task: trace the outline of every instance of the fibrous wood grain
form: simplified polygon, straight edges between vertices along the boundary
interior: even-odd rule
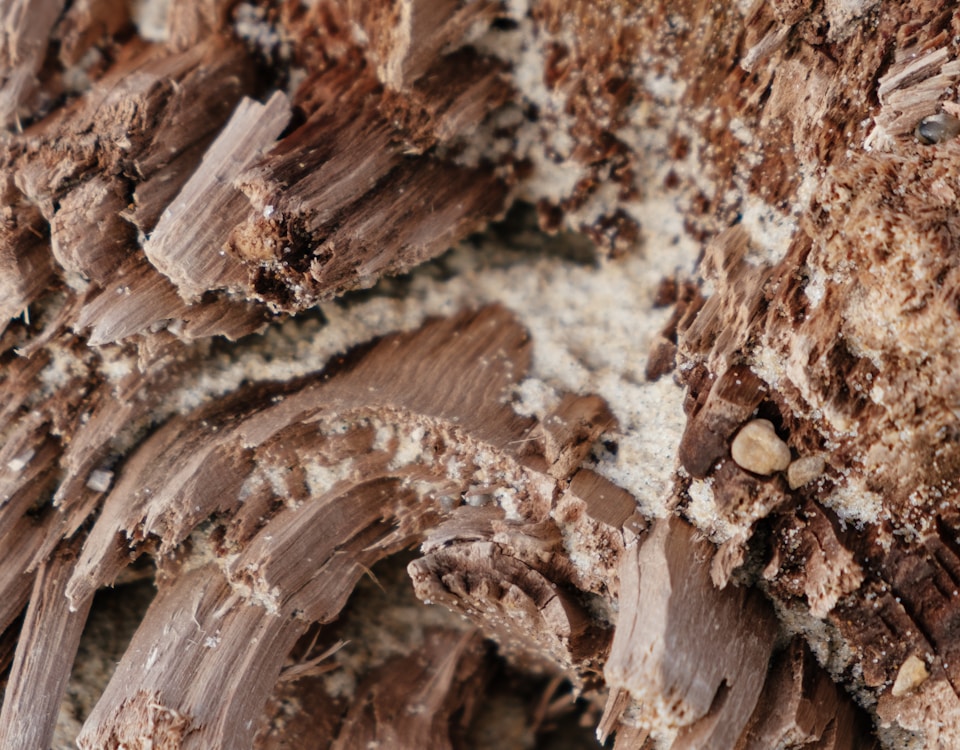
[[[11,747],[47,747],[52,740],[59,702],[68,680],[71,661],[62,658],[64,651],[71,652],[77,648],[91,603],[89,598],[78,606],[70,606],[64,594],[64,587],[69,578],[76,555],[76,543],[65,543],[40,567],[34,580],[34,585],[0,712],[0,744]]]
[[[118,3],[0,3],[0,433],[0,660],[5,688],[0,738],[45,746],[93,596],[149,560],[159,592],[78,736],[81,747],[280,747],[315,732],[335,748],[361,743],[478,748],[500,659],[544,688],[517,731],[529,741],[561,711],[557,690],[582,696],[573,713],[619,747],[955,747],[960,741],[958,602],[957,297],[960,29],[954,6],[930,2],[621,3],[536,0],[527,4],[441,0]],[[465,616],[465,624],[423,614],[405,646],[349,645],[351,595],[371,567],[417,547],[405,565],[415,596]],[[544,233],[527,256],[474,236],[521,201]],[[383,613],[379,640],[411,618],[397,602]],[[562,252],[570,229],[590,238],[591,259]],[[428,263],[461,242],[460,251],[399,280],[385,280]]]

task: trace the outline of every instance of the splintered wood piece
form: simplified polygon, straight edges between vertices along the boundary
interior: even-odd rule
[[[387,120],[400,127],[407,146],[405,153],[423,152],[439,143],[445,144],[469,136],[491,111],[508,101],[512,92],[502,64],[488,58],[481,58],[471,50],[466,49],[440,58],[412,85],[401,92],[388,87],[384,93],[380,108]],[[475,7],[481,3],[470,3]]]
[[[48,519],[39,522],[28,516],[21,516],[17,523],[4,537],[5,543],[0,546],[0,632],[5,631],[20,613],[31,597],[31,592],[37,572],[31,566],[32,559],[37,549],[43,546],[51,524]]]
[[[222,132],[207,150],[197,170],[164,212],[143,248],[149,262],[173,281],[182,297],[188,301],[196,301],[203,292],[216,289],[236,289],[247,275],[239,262],[223,250],[229,230],[249,213],[250,203],[233,185],[234,178],[275,142],[291,118],[289,102],[283,92],[276,92],[264,105],[246,98],[242,101]]]
[[[300,621],[265,617],[262,608],[242,603],[215,563],[182,572],[173,582],[161,586],[100,700],[85,723],[76,743],[84,750],[151,747],[168,748],[249,747],[256,727],[256,719],[287,655],[303,628]],[[218,700],[211,700],[210,687],[216,686]]]
[[[278,222],[288,213],[293,217],[302,215],[301,222],[309,230],[328,222],[359,198],[400,162],[402,147],[392,140],[392,127],[377,113],[376,102],[379,88],[372,77],[347,68],[334,68],[325,72],[313,83],[328,96],[306,122],[281,141],[261,159],[238,176],[236,184],[248,196],[256,214]],[[240,253],[241,257],[263,258],[280,257],[282,248],[267,244],[258,252]],[[356,102],[355,108],[343,107],[344,101]]]
[[[895,61],[880,79],[876,92],[882,107],[876,116],[876,129],[866,141],[871,145],[889,150],[895,137],[912,134],[922,119],[936,113],[941,93],[960,81],[960,61],[955,60],[947,46],[934,49],[911,48],[897,50]]]
[[[549,577],[539,572],[534,564],[511,555],[509,549],[494,542],[478,541],[461,543],[434,551],[411,563],[408,569],[417,595],[422,600],[444,604],[450,608],[468,613],[502,644],[506,653],[536,662],[546,656],[566,669],[587,671],[598,664],[610,637],[591,625],[590,618],[573,596],[558,587],[557,576]]]
[[[96,176],[106,177],[122,175],[150,145],[155,137],[152,126],[171,105],[176,106],[178,85],[189,73],[225,51],[222,44],[212,40],[183,53],[171,54],[149,47],[132,51],[130,58],[121,58],[99,79],[85,95],[32,126],[24,135],[23,153],[17,155],[15,178],[17,186],[40,210],[49,221],[65,194],[83,182]]]
[[[580,465],[602,433],[615,428],[616,420],[603,400],[598,396],[578,397],[567,394],[553,411],[544,417],[541,427],[544,438],[545,457],[550,464],[549,473],[557,477],[570,476]]]
[[[167,22],[169,29],[169,44],[172,48],[180,50],[188,49],[205,39],[216,36],[225,30],[234,0],[171,0],[167,14]]]
[[[134,231],[123,219],[129,215],[141,230],[151,230],[164,204],[171,199],[199,161],[201,153],[243,94],[254,87],[253,64],[242,46],[211,39],[180,54],[163,55],[151,50],[115,64],[87,95],[75,102],[71,113],[59,112],[29,132],[26,153],[17,161],[17,184],[50,222],[54,254],[65,269],[105,284],[111,271],[135,251]],[[135,193],[136,208],[128,212],[129,183],[134,176],[140,183]]]
[[[491,307],[477,313],[434,322],[417,332],[384,338],[347,372],[333,378],[317,377],[286,386],[253,387],[219,403],[215,402],[188,418],[175,418],[151,436],[130,459],[106,499],[103,512],[87,541],[73,586],[78,591],[110,582],[127,556],[116,552],[118,534],[134,542],[156,534],[171,551],[198,522],[212,513],[229,511],[239,502],[241,486],[259,449],[267,456],[286,434],[295,434],[308,445],[323,441],[323,419],[378,418],[414,429],[433,428],[472,436],[474,441],[510,447],[530,427],[530,420],[517,415],[502,403],[505,392],[527,370],[530,349],[525,332],[503,308]],[[316,423],[317,429],[303,433],[303,423]],[[358,446],[360,452],[370,451],[369,441]],[[389,465],[389,454],[373,460]],[[468,478],[455,478],[458,486]],[[414,353],[431,352],[427,358]]]
[[[410,543],[412,518],[402,518],[404,509],[413,506],[416,498],[395,479],[377,478],[342,489],[334,489],[314,501],[278,513],[264,529],[253,537],[238,556],[225,565],[226,573],[235,590],[273,615],[301,620],[305,625],[311,622],[327,623],[339,614],[359,577],[377,560]],[[425,506],[419,513],[414,508],[410,515],[414,517],[431,510]]]
[[[136,157],[135,164],[138,180],[133,192],[134,206],[123,215],[135,224],[144,236],[151,234],[164,210],[171,204],[188,179],[195,173],[207,148],[236,110],[243,96],[253,96],[257,87],[254,63],[246,49],[240,44],[222,43],[198,45],[209,50],[201,62],[177,80],[177,86],[168,100],[149,146]]]
[[[17,121],[21,115],[29,113],[20,111],[34,93],[38,83],[37,76],[43,65],[51,31],[64,6],[64,0],[4,0],[0,5],[0,22],[3,30],[0,36],[0,127],[6,127]]]
[[[870,747],[862,716],[796,642],[771,658],[774,610],[872,711],[888,745],[960,748],[960,376],[960,281],[959,18],[939,2],[654,3],[463,0],[254,0],[0,0],[0,485],[0,671],[14,665],[0,723],[0,744],[50,746],[51,714],[89,598],[145,554],[159,564],[159,597],[82,737],[86,747],[241,747],[251,741],[266,694],[307,633],[335,642],[338,616],[360,575],[381,557],[423,543],[411,570],[421,596],[445,603],[490,634],[516,667],[572,679],[592,713],[609,696],[599,732],[622,748]],[[318,679],[318,743],[445,744],[474,706],[480,680],[456,671],[476,654],[448,633],[408,654],[343,659],[344,673]],[[593,358],[596,341],[567,348],[586,371],[569,374],[549,350],[536,377],[581,383],[541,424],[510,409],[512,390],[529,369],[530,341],[502,309],[462,315],[338,354],[325,372],[278,382],[254,382],[304,368],[286,359],[356,339],[373,314],[377,330],[459,301],[500,296],[556,331],[575,316],[618,315],[618,300],[635,294],[668,320],[643,368],[640,351]],[[541,246],[536,261],[481,241],[475,290],[460,249],[456,261],[232,344],[270,321],[413,268],[501,216],[515,198],[533,205],[543,231],[578,230],[620,262],[576,269]],[[658,488],[673,469],[674,491],[655,511],[688,518],[718,551],[679,522],[641,518],[637,499],[600,476],[621,477],[643,492],[645,466],[625,466],[638,436],[678,466],[656,466]],[[651,381],[671,373],[686,391],[684,434],[638,420],[670,385],[632,382],[642,368]],[[590,447],[614,420],[584,383],[598,382],[636,422],[589,470]],[[610,300],[570,294],[563,317],[548,320],[536,292],[564,295],[576,280],[609,284]],[[533,724],[549,722],[546,696]],[[746,584],[758,580],[773,610]],[[652,277],[676,268],[655,293]]]
[[[116,451],[116,436],[127,430],[146,429],[156,418],[156,410],[171,391],[179,386],[184,373],[195,367],[201,352],[194,350],[187,353],[173,343],[143,358],[115,383],[105,384],[98,393],[85,401],[86,415],[72,432],[72,439],[62,450],[58,463],[63,474],[53,496],[53,504],[59,511],[57,516],[61,536],[71,537],[86,523],[115,481],[112,465]],[[38,561],[42,560],[43,550],[37,549]]]
[[[782,537],[789,536],[792,540],[789,553],[779,554],[772,559],[763,574],[770,580],[783,571],[794,569],[799,562],[805,571],[803,577],[795,581],[797,593],[805,596],[810,612],[817,617],[825,617],[844,596],[858,589],[864,580],[864,572],[852,551],[848,548],[824,511],[808,500],[795,512],[785,514],[778,520],[777,534]]]
[[[299,310],[350,290],[371,287],[382,274],[398,274],[442,253],[459,240],[503,214],[506,204],[507,188],[491,169],[471,169],[449,165],[424,156],[424,162],[402,162],[381,182],[356,184],[364,169],[362,163],[352,172],[342,193],[338,182],[326,182],[323,188],[335,191],[328,202],[304,194],[300,185],[287,187],[285,202],[296,201],[301,207],[295,212],[277,213],[276,205],[251,196],[253,205],[263,204],[263,210],[237,227],[231,236],[230,249],[251,266],[253,294],[281,310]],[[317,209],[325,212],[341,207],[326,223],[320,223]],[[362,187],[361,193],[354,198],[349,188]]]
[[[70,607],[64,591],[75,561],[78,544],[67,541],[37,571],[0,712],[0,743],[3,747],[48,748],[53,737],[60,700],[67,682],[92,599],[88,598],[78,606]]]
[[[375,64],[380,81],[392,90],[401,91],[411,87],[445,52],[449,52],[462,45],[470,26],[491,21],[499,10],[499,3],[486,0],[467,2],[460,0],[401,0],[388,9],[379,0],[350,0],[349,7],[350,15],[363,25],[370,39],[370,54]]]
[[[177,570],[168,587],[162,587],[106,690],[77,741],[81,748],[115,747],[148,739],[158,746],[183,748],[250,747],[258,723],[249,718],[259,715],[293,645],[312,622],[328,623],[339,614],[359,578],[379,559],[410,541],[392,534],[394,526],[382,518],[399,493],[397,483],[374,481],[283,511],[258,533],[239,557],[185,573]],[[209,701],[209,685],[216,685],[226,700]],[[131,698],[129,687],[135,675],[151,674],[147,679],[137,678],[138,692]]]
[[[595,520],[615,529],[627,527],[629,521],[636,521],[646,526],[637,512],[637,503],[633,495],[592,471],[583,468],[574,474],[570,482],[569,492],[586,503],[586,513]],[[635,533],[641,530],[642,526],[633,525],[628,528]]]
[[[49,432],[49,426],[38,415],[32,419],[23,419],[6,436],[6,442],[0,449],[0,539],[5,538],[27,512],[41,505],[41,501],[55,483],[56,464],[61,451],[59,443]]]
[[[416,159],[395,128],[400,124],[395,112],[381,112],[383,92],[372,75],[336,67],[324,72],[315,84],[328,92],[328,97],[301,126],[235,179],[253,208],[230,234],[229,249],[250,269],[249,293],[282,310],[299,310],[352,289],[370,287],[381,275],[399,273],[441,253],[459,240],[502,214],[506,207],[507,185],[489,168],[465,168],[427,156]],[[450,125],[474,126],[503,96],[490,77],[489,100],[469,111],[477,116],[472,122],[455,102],[461,91],[471,89],[470,79],[438,89],[453,101],[441,100],[436,106],[458,110]],[[357,102],[355,109],[344,106],[347,101]]]
[[[55,33],[60,39],[59,58],[64,67],[77,64],[88,50],[102,40],[110,38],[130,22],[130,8],[128,3],[123,0],[74,0],[65,11],[56,26]]]
[[[255,386],[167,423],[143,443],[120,473],[87,540],[66,593],[70,602],[84,602],[156,538],[160,554],[173,556],[160,573],[161,590],[80,738],[80,747],[114,747],[142,736],[181,747],[242,746],[250,742],[258,725],[238,719],[263,705],[293,644],[312,623],[329,623],[340,613],[360,576],[376,561],[418,540],[465,497],[467,502],[439,535],[459,542],[448,549],[433,548],[421,562],[426,588],[449,587],[456,608],[481,609],[508,652],[519,643],[544,669],[556,663],[586,675],[598,673],[611,633],[595,624],[577,595],[577,576],[565,552],[563,536],[549,516],[551,501],[567,477],[555,478],[524,466],[532,420],[514,414],[505,397],[529,365],[529,342],[524,331],[503,308],[493,307],[426,324],[420,331],[386,337],[359,354],[342,370],[279,385]],[[498,494],[508,497],[519,520],[502,521],[502,509],[470,506],[476,500],[489,505]],[[606,415],[603,405],[586,399],[570,414]],[[195,530],[202,520],[219,518],[222,530],[209,536]],[[225,700],[210,702],[199,686],[222,684]],[[130,698],[132,675],[150,672]],[[183,612],[194,613],[186,627],[170,625]],[[432,722],[409,730],[437,732],[442,725]],[[422,700],[439,700],[452,691],[439,689]]]
[[[606,744],[608,737],[613,733],[620,730],[619,718],[631,702],[630,693],[622,688],[613,688],[608,693],[603,713],[597,727],[596,734],[597,738],[601,744]]]
[[[775,657],[758,703],[746,731],[735,746],[735,750],[766,750],[773,747],[813,745],[831,750],[868,750],[879,747],[877,741],[865,739],[864,717],[857,712],[853,704],[832,681],[824,670],[818,666],[808,648],[798,639],[794,639],[786,649]]]
[[[415,593],[423,601],[441,603],[468,616],[500,644],[501,652],[536,671],[548,670],[551,662],[560,665],[579,684],[592,684],[609,646],[610,629],[592,619],[575,592],[586,588],[564,545],[564,537],[552,519],[522,522],[504,520],[495,508],[462,506],[428,532],[421,548],[423,556],[407,565]]]
[[[65,195],[50,222],[52,254],[63,269],[99,283],[104,284],[116,267],[135,251],[135,229],[120,217],[127,204],[124,181],[118,178],[108,179],[101,176],[96,176]]]
[[[171,282],[137,254],[111,272],[102,289],[90,293],[76,321],[77,330],[89,328],[88,343],[95,346],[116,342],[140,333],[167,330],[184,339],[221,335],[235,340],[262,328],[264,321],[263,311],[250,303],[219,298],[206,305],[191,306],[184,302]]]
[[[701,478],[706,477],[718,460],[729,453],[731,439],[739,427],[745,423],[765,395],[766,385],[746,366],[732,366],[719,377],[705,396],[704,402],[695,405],[686,425],[679,449],[679,459],[686,470],[694,477]]]
[[[641,705],[647,722],[665,732],[678,732],[672,748],[733,747],[754,709],[765,680],[776,628],[776,618],[757,592],[745,589],[716,589],[712,583],[708,566],[697,561],[709,557],[709,544],[696,540],[693,528],[679,520],[659,520],[639,543],[626,549],[621,558],[620,613],[604,675],[609,687],[625,689]]]
[[[22,197],[6,178],[0,177],[5,187],[1,192],[5,204],[0,210],[0,335],[10,319],[26,312],[30,304],[49,288],[54,276],[54,269],[42,217],[36,208],[22,201]]]
[[[487,682],[484,644],[474,632],[435,631],[428,633],[423,648],[405,657],[395,659],[375,670],[360,687],[333,745],[333,750],[348,750],[361,747],[416,747],[453,750],[451,734],[458,728],[468,726]]]

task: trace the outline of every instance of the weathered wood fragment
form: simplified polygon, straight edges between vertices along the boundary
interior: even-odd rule
[[[573,594],[567,562],[559,549],[562,541],[558,528],[549,522],[527,528],[508,524],[499,524],[481,516],[476,524],[461,524],[454,517],[455,533],[439,528],[442,545],[429,538],[423,545],[424,556],[410,564],[408,570],[418,597],[425,601],[440,603],[467,613],[502,644],[504,653],[537,666],[546,657],[559,664],[581,681],[602,662],[609,643],[609,632],[593,624]]]
[[[656,523],[645,536],[624,550],[620,571],[620,613],[609,658],[603,670],[608,686],[625,690],[641,705],[645,721],[661,732],[677,734],[671,748],[733,747],[745,727],[760,696],[772,650],[777,619],[756,592],[742,589],[718,591],[711,581],[708,567],[695,561],[706,552],[705,543],[696,541],[692,527],[675,520]]]
[[[835,750],[861,748],[865,750],[878,747],[878,742],[865,739],[863,719],[827,675],[815,662],[811,653],[799,639],[794,639],[786,649],[775,657],[758,703],[747,730],[735,746],[736,750],[763,750],[767,748],[811,745],[826,750]]]
[[[35,571],[31,565],[33,556],[38,548],[42,547],[50,526],[49,519],[39,522],[28,516],[21,516],[17,523],[5,536],[6,543],[0,547],[0,630],[6,631],[18,616],[29,601],[35,578]],[[49,717],[38,716],[38,721],[48,721]]]
[[[425,151],[437,145],[464,142],[492,110],[507,102],[512,92],[503,65],[489,58],[481,58],[469,49],[440,58],[414,84],[397,91],[388,87],[384,93],[380,109],[388,121],[399,127],[403,135],[406,153]],[[470,6],[478,6],[483,3],[471,3]]]
[[[333,69],[330,98],[307,121],[235,180],[253,207],[228,237],[230,251],[250,268],[250,293],[281,309],[296,310],[351,289],[369,287],[383,274],[396,274],[439,254],[460,238],[504,212],[507,188],[492,170],[457,167],[426,157],[414,160],[404,156],[406,147],[390,122],[379,112],[378,101],[383,92],[369,75],[344,80],[343,71]],[[359,111],[343,107],[344,100],[357,100]]]
[[[92,599],[87,600],[76,607],[69,607],[63,592],[76,558],[76,542],[67,542],[44,563],[37,572],[0,712],[0,744],[6,747],[48,747],[53,736],[58,708],[73,662],[72,655],[76,650]]]
[[[61,42],[58,54],[60,62],[65,66],[76,65],[89,50],[100,42],[108,40],[123,29],[131,21],[129,4],[120,0],[76,0],[67,7],[58,22],[54,32]]]
[[[467,43],[471,26],[482,27],[493,19],[499,11],[499,3],[488,0],[477,2],[464,2],[460,0],[403,0],[386,3],[375,0],[351,0],[348,4],[348,12],[351,19],[365,29],[368,55],[375,67],[378,78],[388,88],[398,92],[410,89],[437,61]]]
[[[414,746],[453,750],[455,740],[470,723],[486,682],[483,642],[476,634],[441,631],[429,634],[423,648],[407,657],[395,659],[374,671],[360,688],[332,746],[333,750],[382,745],[386,747]]]
[[[29,312],[29,305],[49,287],[54,277],[54,269],[42,219],[38,210],[24,201],[7,174],[3,179],[2,195],[4,204],[0,211],[0,334],[5,329],[10,318]]]
[[[32,113],[34,109],[30,104],[30,98],[37,93],[38,83],[37,77],[43,65],[51,31],[65,4],[63,0],[42,0],[38,3],[27,0],[5,0],[0,6],[0,22],[2,26],[2,37],[0,41],[0,127],[7,127]]]
[[[285,96],[278,91],[264,105],[246,98],[241,102],[219,136],[208,148],[194,175],[165,210],[142,248],[152,265],[172,280],[186,301],[196,301],[203,292],[220,289],[236,290],[247,275],[235,258],[227,255],[224,248],[229,230],[249,213],[250,203],[232,184],[235,177],[272,145],[286,126],[290,116],[289,104]]]
[[[502,394],[522,372],[528,355],[525,335],[501,310],[491,309],[478,315],[435,323],[417,334],[383,340],[342,376],[255,390],[187,419],[176,419],[155,434],[127,465],[105,501],[104,512],[85,545],[67,594],[72,602],[85,601],[100,584],[112,580],[130,558],[116,538],[136,529],[128,543],[136,555],[151,536],[160,539],[162,549],[173,551],[210,514],[237,515],[239,524],[226,524],[222,562],[204,574],[210,583],[200,629],[221,634],[217,652],[199,646],[191,662],[173,635],[159,658],[173,660],[158,670],[134,703],[129,702],[124,675],[141,673],[164,622],[185,606],[178,599],[197,591],[191,577],[175,575],[143,625],[111,685],[80,739],[90,747],[131,740],[144,732],[189,746],[249,744],[256,727],[230,717],[244,715],[257,700],[262,707],[294,642],[312,621],[328,622],[341,610],[358,577],[377,559],[409,543],[443,506],[433,493],[422,497],[405,487],[414,479],[422,492],[464,493],[472,475],[446,474],[447,461],[437,456],[435,467],[395,462],[400,441],[441,439],[452,448],[457,444],[439,436],[461,431],[486,444],[526,446],[516,440],[533,426],[502,405]],[[289,488],[292,505],[261,505],[257,497],[270,486],[257,476],[269,466],[290,472],[298,463],[308,468]],[[224,685],[245,685],[245,701],[200,702],[187,686],[217,682],[226,663],[238,673]],[[554,484],[548,477],[522,479],[524,470],[507,451],[499,469],[515,472],[513,492],[527,481],[532,495]],[[250,643],[250,628],[262,628],[273,622],[280,626],[274,651]],[[406,367],[397,370],[394,359],[406,347],[434,352],[425,361],[403,356]],[[450,383],[446,378],[453,368],[477,361],[487,362]],[[455,463],[480,462],[479,448],[467,444]],[[170,721],[152,729],[150,705],[160,705]],[[548,499],[532,497],[525,506],[527,514],[546,511]],[[375,447],[386,430],[396,435],[380,448]],[[338,463],[356,464],[338,479]],[[235,611],[248,612],[233,623]],[[242,521],[250,510],[257,520]],[[247,417],[237,420],[239,404]]]
[[[411,567],[419,593],[465,614],[530,674],[566,675],[584,689],[585,717],[608,700],[599,728],[620,746],[868,746],[857,712],[796,641],[776,655],[773,610],[874,714],[889,747],[960,746],[958,445],[958,236],[960,22],[950,6],[919,2],[618,3],[359,0],[343,3],[172,1],[159,28],[147,30],[138,3],[0,1],[0,194],[0,667],[19,637],[0,732],[46,746],[52,711],[83,617],[64,613],[64,588],[80,610],[138,556],[160,561],[159,595],[81,739],[87,745],[249,746],[267,697],[305,634],[335,641],[336,618],[366,567],[399,549],[425,543]],[[539,422],[508,406],[530,358],[527,336],[501,309],[448,319],[344,355],[325,372],[291,380],[287,369],[248,366],[289,333],[228,344],[263,327],[273,312],[296,313],[434,257],[505,211],[517,196],[535,206],[544,230],[579,229],[607,254],[646,252],[643,274],[668,275],[653,306],[675,306],[646,364],[588,363],[589,379]],[[452,666],[475,664],[475,646],[443,629],[437,641],[357,671],[360,694],[320,680],[323,739],[451,742],[451,716],[470,716],[482,683]],[[663,389],[670,373],[685,387],[687,417],[672,494],[656,512],[687,517],[719,550],[675,520],[640,518],[636,498],[598,473],[617,444],[595,445],[613,417],[585,383],[617,382],[630,400],[634,364]],[[355,301],[322,308],[341,322],[334,331],[291,323],[290,336],[358,342]],[[761,464],[732,448],[746,423],[772,424],[777,460]],[[403,684],[413,671],[440,676],[421,697],[435,716],[404,714]],[[404,328],[423,313],[421,276],[396,313]],[[85,545],[70,582],[62,574],[64,539]],[[694,277],[674,247],[693,237],[703,249]],[[489,299],[489,278],[473,292],[443,290],[461,300]],[[510,274],[551,274],[547,262],[515,264]],[[45,691],[36,717],[25,710],[33,691]],[[592,280],[616,265],[576,271]],[[778,607],[759,602],[756,582]],[[218,701],[200,692],[222,684]]]
[[[90,291],[75,324],[78,331],[89,329],[88,342],[94,346],[115,342],[146,332],[156,333],[165,330],[187,340],[219,335],[234,339],[250,334],[263,326],[265,317],[263,310],[248,302],[217,298],[208,304],[192,306],[183,301],[173,284],[137,253],[112,271],[102,288]]]
[[[63,196],[55,213],[50,219],[51,247],[54,258],[65,271],[104,285],[118,265],[134,252],[135,230],[121,215],[127,206],[124,180],[95,177]]]

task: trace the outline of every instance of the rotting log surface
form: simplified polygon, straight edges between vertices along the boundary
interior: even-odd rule
[[[0,191],[0,680],[0,747],[49,747],[58,731],[58,707],[99,588],[148,574],[158,590],[109,681],[74,731],[81,748],[358,746],[485,747],[482,728],[525,743],[563,715],[577,715],[618,748],[953,747],[960,745],[960,470],[957,362],[960,143],[948,126],[960,115],[960,14],[956,5],[928,2],[719,3],[402,0],[129,3],[0,2]],[[650,386],[670,376],[685,390],[683,436],[663,431],[673,469],[669,497],[646,497],[644,478],[662,467],[634,467],[629,491],[603,475],[625,429],[615,416],[628,409],[580,387],[539,409],[520,408],[525,385],[539,377],[523,303],[461,310],[464,294],[399,322],[364,328],[358,294],[339,307],[321,304],[354,291],[428,307],[427,281],[381,282],[427,262],[504,215],[517,200],[532,204],[542,231],[576,230],[593,240],[600,273],[645,253],[661,278],[650,312],[669,310],[648,355],[635,354]],[[418,609],[407,641],[394,632],[409,616],[401,603],[377,616],[379,647],[346,643],[363,632],[350,597],[364,573],[416,546],[407,570],[415,596],[466,616],[466,623]],[[752,473],[732,459],[730,444],[751,419],[767,419],[796,460],[788,472]],[[495,715],[498,662],[547,686],[518,723]],[[918,122],[939,112],[949,125],[928,144],[913,135]],[[310,336],[330,340],[310,371],[294,366]],[[566,260],[512,267],[511,273],[538,273],[545,288]],[[560,327],[597,313],[572,297]],[[589,342],[575,342],[584,354],[569,366],[595,370]],[[555,697],[565,679],[581,703]],[[700,253],[694,268],[681,249],[692,240]]]

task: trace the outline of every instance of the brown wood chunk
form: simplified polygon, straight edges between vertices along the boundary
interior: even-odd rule
[[[649,725],[680,732],[672,748],[733,747],[756,705],[765,679],[777,622],[772,612],[757,592],[739,588],[716,589],[710,578],[709,567],[695,562],[710,545],[696,540],[693,528],[675,519],[657,522],[639,543],[625,549],[620,566],[621,588],[620,611],[611,651],[603,672],[608,686],[624,689],[641,705]]]
[[[682,465],[695,478],[705,478],[716,462],[728,452],[729,441],[735,431],[753,412],[767,393],[766,385],[746,366],[739,365],[728,368],[714,383],[703,404],[690,416],[679,447],[679,457]]]
[[[88,598],[77,606],[71,606],[64,592],[71,574],[78,546],[76,542],[66,542],[42,566],[34,578],[33,588],[0,711],[0,747],[49,747],[54,734],[59,702],[64,691],[92,600]]]
[[[637,514],[637,501],[632,495],[603,477],[587,469],[582,469],[574,474],[570,483],[570,492],[583,500],[586,504],[587,513],[593,518],[614,528],[621,529],[626,522]]]
[[[815,661],[809,649],[796,637],[784,651],[775,657],[758,703],[747,730],[736,745],[736,750],[762,750],[787,744],[799,746],[816,743],[834,750],[866,750],[880,746],[876,741],[865,739],[864,717],[859,715],[850,699],[835,685]]]
[[[247,275],[239,262],[224,251],[229,231],[251,211],[248,201],[233,185],[233,180],[264,151],[272,146],[289,121],[290,109],[286,96],[278,91],[264,105],[245,98],[218,137],[208,148],[197,170],[164,212],[144,246],[144,252],[152,264],[175,283],[181,296],[190,301],[198,299],[201,294],[210,290],[240,288]]]
[[[452,750],[457,727],[468,726],[484,690],[487,676],[482,640],[475,633],[429,632],[422,649],[405,657],[397,658],[373,671],[362,686],[332,745],[332,750],[377,746],[390,747],[418,747]]]

